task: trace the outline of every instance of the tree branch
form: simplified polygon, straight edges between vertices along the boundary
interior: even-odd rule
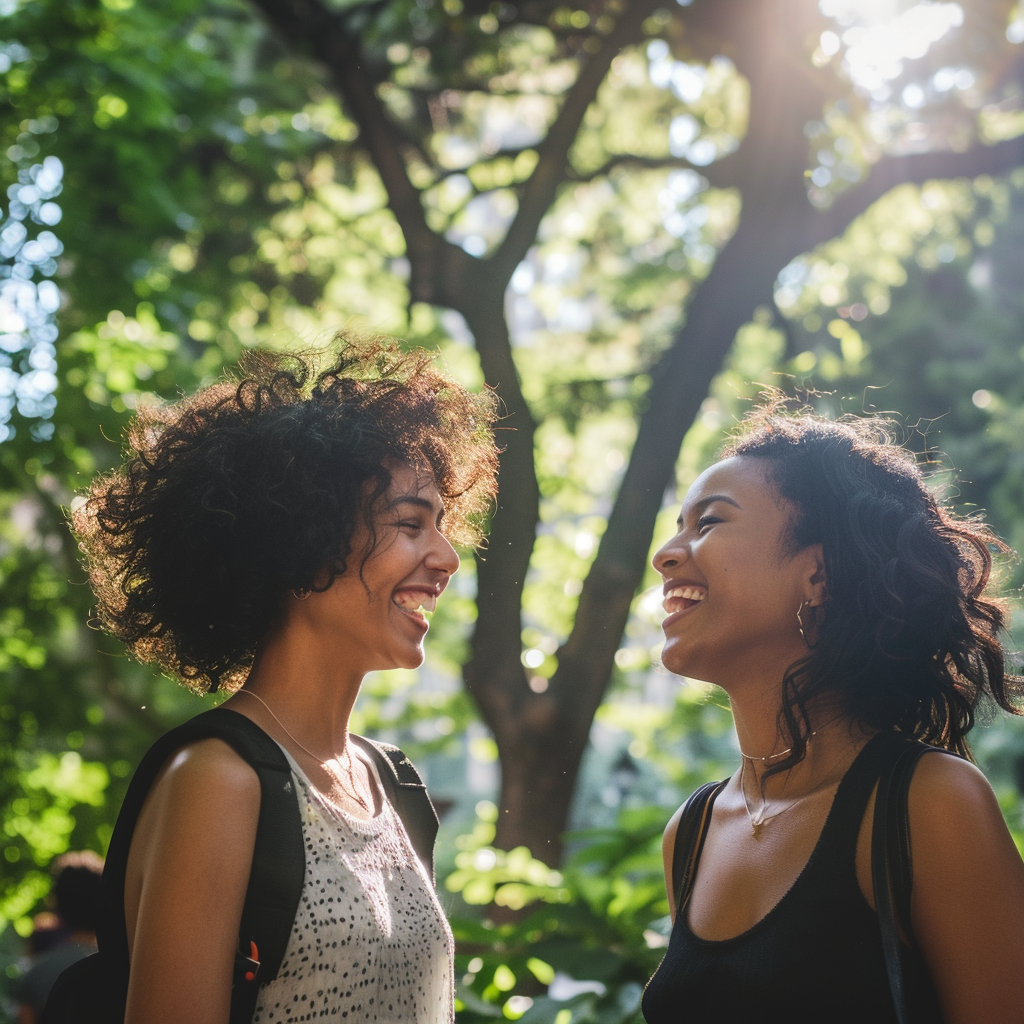
[[[628,167],[640,169],[676,169],[691,170],[703,177],[714,187],[727,187],[719,182],[716,172],[717,164],[702,166],[696,165],[682,157],[646,157],[629,154],[616,154],[608,159],[599,168],[584,174],[571,169],[566,173],[567,180],[577,183],[585,183],[606,176],[619,167]]]
[[[943,151],[884,157],[875,164],[862,184],[840,195],[830,208],[818,212],[815,216],[807,218],[807,250],[841,234],[851,222],[871,205],[897,185],[905,183],[921,184],[930,180],[946,180],[965,177],[973,178],[984,174],[1000,175],[1024,165],[1024,134],[1013,139],[991,145],[979,143],[962,152]]]
[[[377,79],[371,74],[357,40],[350,35],[341,17],[325,8],[320,0],[251,0],[277,29],[295,45],[305,49],[326,66],[349,113],[359,128],[360,138],[381,179],[388,196],[388,204],[404,235],[411,269],[410,300],[459,308],[454,293],[460,289],[459,283],[472,273],[477,260],[429,228],[418,189],[411,184],[402,154],[403,140],[376,92]]]
[[[542,143],[537,146],[538,164],[521,190],[518,211],[500,247],[488,262],[504,286],[535,240],[541,222],[553,203],[559,186],[565,181],[568,171],[568,154],[575,141],[587,109],[594,100],[615,56],[626,46],[642,38],[642,24],[659,4],[659,0],[633,0],[620,16],[612,33],[603,38],[600,50],[582,63],[577,79],[567,93],[559,113]]]
[[[470,84],[461,84],[453,81],[441,90],[419,86],[399,86],[404,92],[427,99],[435,97],[441,92],[455,92],[463,96],[478,94],[485,97],[498,97],[504,99],[529,98],[546,98],[558,101],[565,96],[565,90],[556,90],[548,91],[542,88],[524,90],[493,87],[487,81]]]
[[[345,103],[348,112],[358,126],[361,140],[377,169],[389,198],[389,204],[405,236],[410,249],[425,247],[434,249],[440,242],[427,225],[418,190],[410,183],[401,153],[401,139],[375,89],[377,81],[367,65],[356,39],[350,35],[340,15],[329,10],[318,0],[250,0],[277,30],[295,46],[309,52],[326,67]]]

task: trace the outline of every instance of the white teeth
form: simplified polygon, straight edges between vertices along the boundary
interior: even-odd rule
[[[431,613],[435,610],[437,601],[436,595],[427,594],[421,591],[411,591],[407,590],[397,592],[393,599],[396,604],[404,610],[418,612]]]
[[[666,593],[665,599],[678,598],[699,602],[704,600],[706,595],[703,590],[690,586],[680,586],[673,588]]]

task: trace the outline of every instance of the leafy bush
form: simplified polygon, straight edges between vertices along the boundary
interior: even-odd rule
[[[643,987],[662,957],[668,934],[668,908],[661,861],[660,836],[671,811],[660,806],[621,811],[614,827],[571,834],[569,840],[576,848],[559,872],[531,857],[524,847],[506,853],[489,845],[494,835],[493,816],[486,810],[471,834],[460,838],[455,871],[446,878],[446,889],[460,894],[468,907],[484,906],[503,923],[472,916],[470,910],[451,916],[457,944],[458,1014],[459,1024],[476,1024],[502,1018],[536,1024],[641,1024],[640,1002]]]

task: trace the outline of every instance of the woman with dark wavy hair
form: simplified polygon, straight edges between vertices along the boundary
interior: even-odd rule
[[[284,790],[297,800],[306,865],[300,900],[277,977],[259,989],[252,1021],[319,1019],[437,1023],[454,1019],[452,937],[429,877],[372,758],[349,732],[349,717],[366,672],[420,666],[429,614],[460,563],[452,542],[477,542],[496,486],[492,395],[473,395],[435,368],[423,351],[403,352],[393,342],[341,340],[320,355],[249,354],[237,376],[173,405],[141,411],[129,430],[130,459],[123,469],[97,480],[72,516],[98,600],[98,619],[134,653],[198,692],[230,691],[225,705],[269,736],[287,756]],[[124,1020],[129,1024],[226,1024],[237,1017],[232,991],[256,975],[256,948],[237,975],[240,916],[254,895],[247,891],[260,818],[262,777],[226,741],[208,737],[174,750],[163,764],[128,832],[122,891],[129,969]],[[272,903],[275,892],[254,894]]]
[[[665,867],[674,924],[666,956],[644,993],[643,1010],[649,1024],[725,1024],[742,1021],[975,1024],[1024,1019],[1024,867],[988,782],[971,762],[966,737],[982,698],[1019,714],[1019,679],[1006,674],[1000,639],[1005,611],[987,593],[997,541],[977,519],[959,519],[932,496],[913,455],[892,441],[883,420],[864,417],[833,422],[805,409],[791,411],[778,396],[749,415],[719,461],[694,481],[683,502],[676,535],[655,554],[654,564],[664,581],[664,665],[674,672],[720,685],[730,697],[741,767],[707,796],[697,817],[684,805],[668,824],[664,839]],[[910,914],[900,925],[905,1011],[899,1017],[889,979],[871,870],[873,811],[878,786],[904,751],[920,742],[941,753],[919,758],[909,786]]]

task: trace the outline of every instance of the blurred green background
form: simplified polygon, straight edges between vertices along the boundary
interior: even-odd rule
[[[936,486],[963,512],[981,511],[1015,549],[1024,539],[1024,9],[1008,0],[955,3],[888,0],[595,0],[591,2],[440,0],[0,0],[0,640],[0,990],[16,977],[26,938],[49,890],[48,862],[67,848],[104,850],[128,777],[151,739],[204,705],[90,628],[90,596],[66,522],[68,506],[95,473],[117,465],[125,422],[139,404],[174,398],[212,380],[248,346],[314,346],[340,329],[390,333],[433,349],[466,384],[494,387],[503,402],[501,493],[485,562],[470,556],[433,621],[425,670],[369,678],[354,727],[402,744],[423,767],[443,813],[438,876],[459,942],[460,1023],[500,1018],[563,1024],[638,1022],[640,989],[661,957],[668,930],[659,851],[663,822],[694,785],[735,769],[726,698],[659,667],[659,607],[648,553],[669,535],[681,494],[763,386],[817,390],[816,404],[833,412],[894,411],[909,445],[932,460]],[[1024,733],[1020,722],[985,718],[974,742],[1021,846]],[[1018,627],[1022,566],[1005,558],[1001,579]],[[0,992],[0,1020],[13,1019],[14,1005]]]

